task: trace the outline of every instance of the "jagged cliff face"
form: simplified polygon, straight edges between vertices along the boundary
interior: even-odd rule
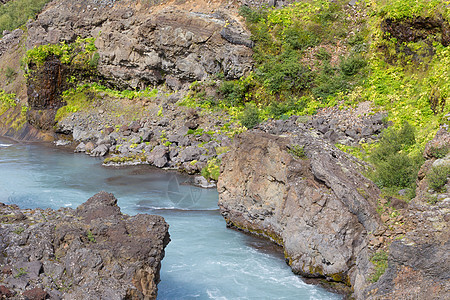
[[[197,0],[194,4],[182,1],[157,3],[142,1],[94,1],[90,0],[74,1],[63,0],[51,2],[35,21],[28,24],[28,33],[27,48],[29,49],[37,45],[57,43],[61,41],[73,42],[78,36],[85,37],[91,36],[97,38],[96,43],[100,57],[98,71],[121,87],[141,88],[148,85],[165,83],[173,89],[179,89],[185,84],[221,73],[228,79],[239,78],[252,68],[252,43],[246,30],[241,26],[236,12],[231,9],[224,9],[228,2],[216,1],[205,3]]]
[[[351,285],[358,294],[362,291],[370,269],[368,245],[368,234],[380,233],[381,221],[375,209],[379,192],[373,183],[362,176],[358,171],[358,166],[347,155],[306,131],[302,131],[288,137],[283,137],[257,132],[249,132],[236,139],[231,151],[222,161],[222,171],[218,184],[220,210],[229,225],[268,237],[284,247],[286,257],[294,272],[309,277],[321,277]],[[298,147],[304,148],[304,158],[293,154]]]
[[[341,282],[351,286],[355,299],[447,299],[449,295],[449,259],[450,247],[449,236],[450,186],[447,174],[447,182],[439,192],[430,190],[429,181],[431,169],[441,166],[450,166],[450,154],[437,154],[450,147],[450,133],[443,127],[426,147],[424,156],[428,159],[419,173],[417,195],[409,204],[398,199],[390,197],[391,205],[397,207],[394,213],[399,215],[394,221],[379,216],[375,208],[382,208],[383,199],[375,185],[363,176],[360,163],[332,146],[316,132],[303,124],[298,124],[292,119],[286,121],[266,122],[255,130],[242,134],[235,140],[230,152],[223,158],[218,185],[220,210],[228,225],[269,238],[284,247],[286,257],[294,272],[309,277],[323,277],[330,281]],[[374,266],[372,256],[380,251],[386,251],[385,266],[379,278],[374,279],[373,275],[378,266]],[[429,203],[434,196],[436,203]]]

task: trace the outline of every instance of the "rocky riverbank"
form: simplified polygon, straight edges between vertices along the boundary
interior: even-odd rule
[[[330,282],[339,282],[350,287],[355,299],[405,299],[421,295],[425,299],[441,299],[449,297],[449,277],[448,262],[449,244],[448,238],[449,186],[448,182],[437,195],[428,185],[432,165],[448,164],[448,157],[439,159],[429,153],[440,153],[435,149],[444,149],[449,146],[447,129],[442,129],[428,147],[425,155],[430,159],[422,169],[417,196],[410,204],[397,198],[383,196],[375,185],[363,176],[365,165],[331,145],[317,132],[309,130],[310,124],[300,122],[294,118],[286,121],[269,122],[261,125],[255,130],[242,134],[236,139],[222,162],[221,173],[218,184],[220,210],[229,226],[267,237],[284,248],[286,259],[294,272],[307,277],[323,278]],[[438,197],[438,202],[429,201],[433,197]],[[443,176],[448,179],[448,173]]]
[[[16,206],[0,204],[1,237],[0,280],[0,297],[10,299],[156,299],[161,261],[164,256],[164,248],[169,242],[168,225],[161,216],[147,215],[128,216],[121,213],[114,195],[101,191],[76,209],[64,208],[57,210],[28,209],[22,210]]]

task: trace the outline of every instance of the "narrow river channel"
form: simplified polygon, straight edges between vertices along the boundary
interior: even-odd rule
[[[75,208],[96,193],[103,190],[113,193],[118,199],[122,212],[132,215],[140,213],[157,214],[163,216],[170,225],[171,242],[166,249],[166,255],[162,263],[161,278],[158,299],[337,299],[342,296],[332,294],[317,286],[304,283],[301,278],[293,274],[285,263],[280,250],[267,241],[226,228],[225,223],[218,211],[217,204],[218,196],[217,191],[201,189],[188,184],[191,178],[173,172],[160,170],[146,166],[119,168],[102,168],[100,159],[94,159],[81,154],[75,154],[44,145],[15,143],[8,140],[0,139],[0,202],[17,205],[22,208],[49,208],[70,207]]]

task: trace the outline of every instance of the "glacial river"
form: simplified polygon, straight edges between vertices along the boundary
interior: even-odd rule
[[[122,212],[132,215],[139,213],[157,214],[163,216],[170,225],[171,241],[166,249],[166,255],[162,263],[161,278],[157,299],[342,299],[342,296],[332,294],[317,286],[304,283],[301,278],[293,274],[285,263],[280,250],[266,241],[226,228],[225,223],[218,210],[217,204],[218,196],[217,191],[197,188],[187,184],[191,178],[176,173],[164,171],[145,166],[115,169],[101,166],[101,159],[94,159],[82,154],[75,154],[52,147],[35,144],[14,143],[8,140],[0,139],[0,202],[17,205],[22,208],[49,208],[70,207],[75,208],[96,193],[103,190],[113,193],[117,198]]]

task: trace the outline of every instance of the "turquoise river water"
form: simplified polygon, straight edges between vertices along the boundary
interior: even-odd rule
[[[113,193],[117,198],[122,212],[132,215],[139,213],[157,214],[163,216],[170,225],[171,242],[166,249],[166,255],[162,263],[161,278],[157,299],[342,299],[342,296],[332,294],[317,286],[304,283],[301,278],[293,274],[286,264],[280,251],[268,242],[231,229],[227,229],[217,207],[218,191],[197,188],[187,184],[191,178],[172,172],[164,171],[145,166],[121,168],[102,168],[100,159],[94,159],[82,154],[75,154],[44,145],[15,143],[8,140],[0,139],[0,202],[18,205],[22,208],[49,208],[70,207],[75,208],[96,193],[103,190]]]

